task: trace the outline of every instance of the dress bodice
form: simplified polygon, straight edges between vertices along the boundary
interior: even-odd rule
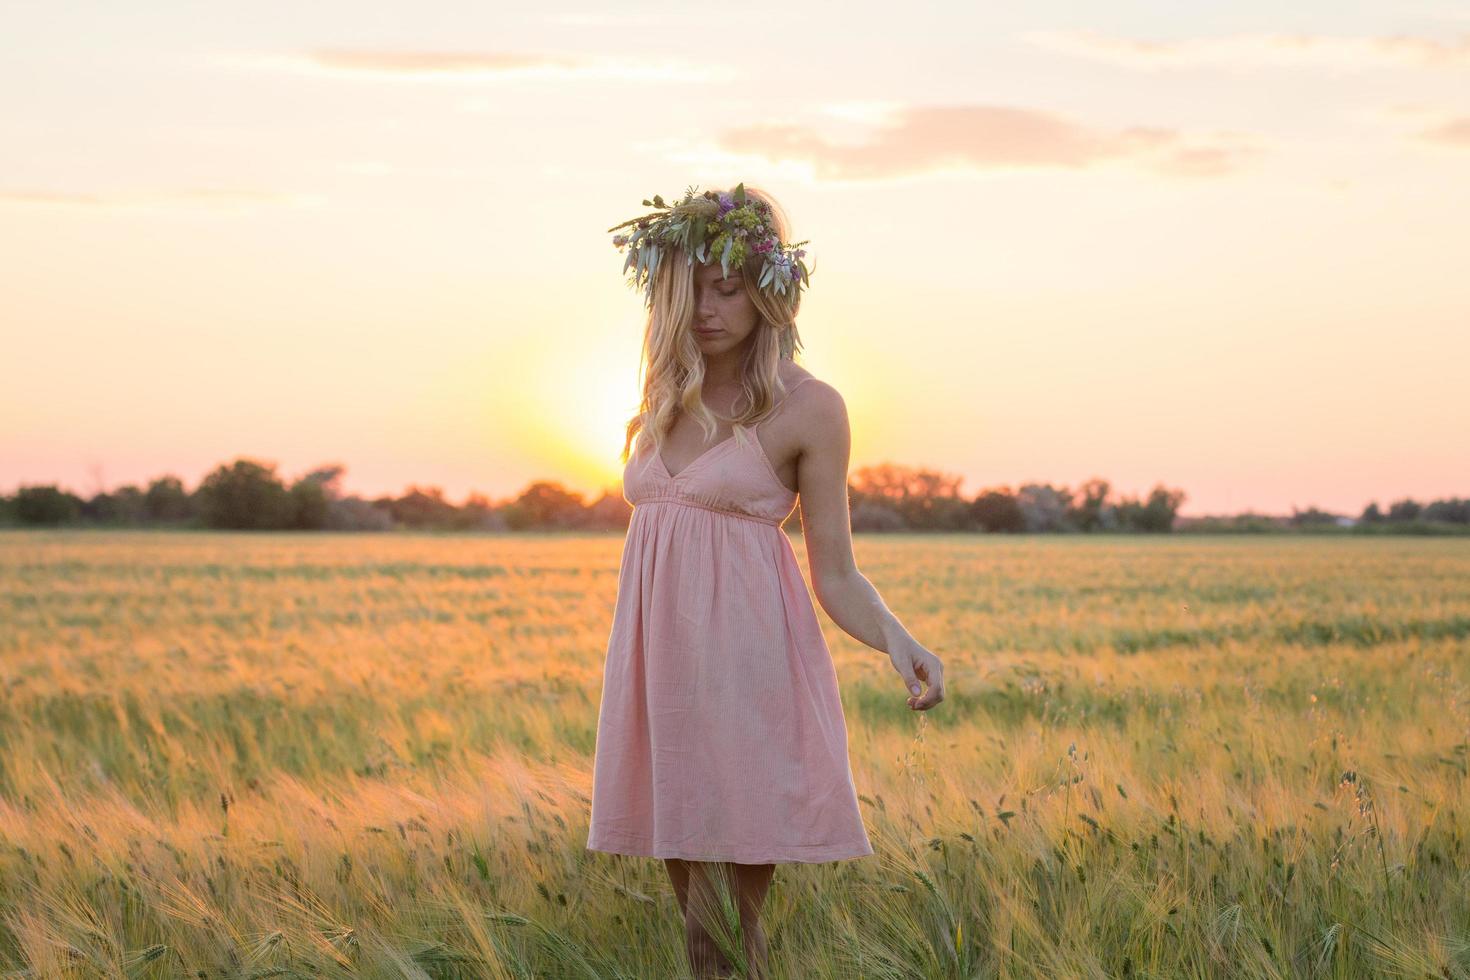
[[[671,475],[650,439],[639,439],[639,447],[624,467],[623,496],[635,509],[642,504],[665,501],[702,507],[777,525],[783,523],[792,513],[798,495],[781,483],[760,442],[756,429],[737,425],[731,435],[709,447],[676,475]]]
[[[691,505],[780,526],[791,515],[799,494],[783,485],[761,442],[759,433],[773,417],[783,409],[797,387],[811,379],[809,374],[792,384],[774,410],[755,427],[735,424],[730,435],[710,446],[676,474],[671,474],[648,433],[640,433],[638,447],[623,469],[623,498],[636,509],[641,504],[659,502]]]

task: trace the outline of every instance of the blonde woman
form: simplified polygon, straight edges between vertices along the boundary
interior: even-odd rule
[[[629,246],[630,283],[645,286],[649,312],[644,339],[642,406],[626,432],[623,492],[633,511],[622,552],[617,599],[606,656],[596,742],[588,850],[663,859],[685,920],[686,952],[696,978],[739,967],[749,976],[767,976],[766,946],[759,915],[776,863],[846,860],[874,853],[858,809],[835,670],[790,541],[780,528],[798,502],[813,591],[833,622],[853,637],[889,655],[913,710],[926,711],[944,699],[942,662],[909,634],[854,563],[848,507],[849,425],[840,392],[793,361],[799,342],[795,318],[809,276],[801,249],[787,244],[785,216],[768,194],[739,184],[732,192],[687,193],[683,201],[631,221],[613,243]],[[723,928],[738,904],[739,939]]]

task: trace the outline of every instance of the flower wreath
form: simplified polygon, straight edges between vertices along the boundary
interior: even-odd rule
[[[696,196],[697,187],[691,186],[680,201],[670,207],[658,194],[641,203],[661,210],[614,225],[608,232],[634,226],[629,232],[614,235],[612,245],[628,252],[623,269],[630,287],[645,289],[645,304],[651,309],[653,276],[668,247],[682,248],[691,266],[695,259],[707,264],[717,255],[724,276],[728,278],[730,266],[741,267],[749,254],[764,256],[757,288],[796,304],[803,286],[809,283],[810,273],[802,259],[806,241],[788,244],[780,242],[771,219],[773,213],[768,202],[746,194],[742,181],[730,194],[708,191]]]

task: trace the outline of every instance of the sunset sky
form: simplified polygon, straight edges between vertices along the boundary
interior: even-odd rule
[[[853,468],[888,461],[963,475],[962,489],[1107,478],[1119,493],[1144,495],[1158,481],[1186,491],[1183,515],[1319,507],[1357,514],[1367,502],[1470,494],[1470,6],[1462,2],[1296,3],[742,4],[715,18],[682,4],[421,4],[0,3],[0,342],[0,490],[52,481],[81,494],[173,473],[192,489],[215,465],[243,456],[276,463],[284,479],[339,461],[347,490],[369,495],[437,485],[456,503],[474,490],[499,500],[542,478],[593,496],[617,485],[624,424],[635,409],[643,308],[604,229],[641,212],[641,198],[746,181],[775,194],[815,270],[800,318],[805,366],[845,395],[853,428]]]

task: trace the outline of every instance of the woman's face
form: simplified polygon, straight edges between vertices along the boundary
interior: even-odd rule
[[[733,267],[728,278],[723,278],[719,262],[704,264],[696,262],[694,270],[695,314],[691,328],[703,352],[707,354],[733,349],[743,343],[760,322],[761,316],[747,292],[742,271]]]

